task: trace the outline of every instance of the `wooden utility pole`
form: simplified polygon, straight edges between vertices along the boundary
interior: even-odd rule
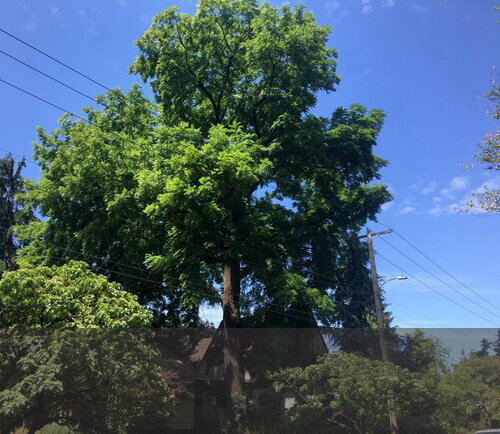
[[[380,290],[378,282],[372,237],[392,233],[393,229],[391,229],[380,232],[372,233],[369,229],[366,235],[361,236],[358,238],[367,238],[371,272],[372,283],[375,301],[376,313],[379,339],[381,351],[382,361],[387,362],[389,361],[388,352],[388,348],[385,334],[385,330],[383,313]],[[398,434],[398,424],[396,415],[394,411],[390,409],[389,413],[389,417],[392,434]],[[392,390],[390,390],[389,402],[393,402],[394,398]]]

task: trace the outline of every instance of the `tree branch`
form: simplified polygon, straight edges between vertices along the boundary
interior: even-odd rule
[[[197,83],[197,87],[201,90],[210,101],[214,110],[215,124],[219,123],[219,115],[216,104],[211,94],[203,83],[189,66],[189,61],[187,55],[188,50],[184,42],[176,24],[176,29],[179,42],[184,49],[185,57],[185,66],[188,71]]]

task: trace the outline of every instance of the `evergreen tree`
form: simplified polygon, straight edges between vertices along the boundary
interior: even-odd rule
[[[16,164],[12,155],[9,155],[4,158],[0,159],[0,189],[1,193],[0,214],[0,254],[2,270],[12,270],[16,268],[16,263],[15,258],[17,248],[20,246],[14,235],[16,225],[24,225],[31,221],[35,220],[34,214],[23,206],[19,200],[18,195],[25,192],[23,180],[21,172],[26,165],[24,158]]]
[[[479,357],[485,357],[489,355],[489,351],[491,347],[491,343],[485,338],[484,337],[481,341],[481,347],[479,351],[475,352],[475,354]]]

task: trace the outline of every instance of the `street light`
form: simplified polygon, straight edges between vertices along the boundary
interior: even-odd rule
[[[403,275],[399,275],[399,276],[394,277],[386,281],[380,285],[380,289],[381,288],[387,283],[394,280],[405,280],[409,279],[407,277]]]

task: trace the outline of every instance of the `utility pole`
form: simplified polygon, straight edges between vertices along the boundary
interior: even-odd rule
[[[359,237],[360,238],[367,238],[371,272],[372,283],[375,301],[376,313],[379,339],[381,351],[382,361],[387,362],[389,361],[388,354],[388,350],[386,338],[384,330],[385,330],[383,313],[380,290],[378,282],[372,237],[392,233],[393,229],[391,229],[380,232],[373,233],[368,229],[366,234]],[[398,424],[395,412],[392,409],[389,413],[389,417],[392,434],[398,434]],[[393,392],[391,389],[389,398],[389,402],[394,400]]]

